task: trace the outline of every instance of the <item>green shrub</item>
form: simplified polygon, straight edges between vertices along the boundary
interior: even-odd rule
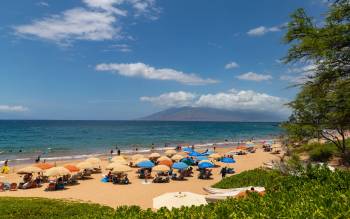
[[[333,156],[334,152],[330,147],[317,147],[319,148],[314,148],[314,149],[310,151],[310,159],[313,161],[325,162],[329,161],[332,156]]]

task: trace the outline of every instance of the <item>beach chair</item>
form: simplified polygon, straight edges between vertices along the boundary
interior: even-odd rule
[[[17,183],[11,183],[10,186],[10,191],[17,191]]]

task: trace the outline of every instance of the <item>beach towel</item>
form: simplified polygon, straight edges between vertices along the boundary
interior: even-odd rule
[[[109,181],[108,182],[108,177],[105,177],[100,180],[100,181],[104,183],[108,183]]]

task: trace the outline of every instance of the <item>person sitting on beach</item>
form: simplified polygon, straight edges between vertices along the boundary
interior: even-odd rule
[[[112,180],[112,174],[110,170],[106,176],[109,182],[113,181]]]
[[[43,180],[41,176],[41,173],[39,172],[36,178],[34,179],[36,180],[34,180],[37,185],[41,185],[41,184]]]
[[[5,160],[3,167],[1,169],[0,173],[7,174],[9,173],[10,169],[8,165],[8,160]]]

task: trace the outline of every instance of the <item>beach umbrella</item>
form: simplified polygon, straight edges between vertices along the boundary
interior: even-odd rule
[[[137,160],[136,159],[135,164],[145,161],[151,161],[147,158],[141,158]]]
[[[54,165],[50,163],[40,163],[33,165],[43,170],[46,170],[51,168],[55,166]]]
[[[177,161],[178,161],[184,158],[182,155],[176,154],[175,156],[174,154],[171,158],[172,160]]]
[[[99,158],[93,157],[91,158],[89,158],[85,160],[85,161],[95,165],[97,164],[100,165],[101,164],[101,160]]]
[[[109,164],[106,168],[106,169],[112,170],[112,173],[116,173],[129,172],[133,170],[129,167],[130,166],[120,164],[118,163],[113,163]]]
[[[82,170],[83,169],[93,169],[94,167],[94,165],[88,162],[81,162],[76,165],[76,166]]]
[[[121,161],[125,161],[127,160],[123,157],[125,156],[116,156],[112,158],[111,161],[113,162],[123,160]]]
[[[70,172],[79,172],[80,170],[81,169],[76,166],[71,164],[67,164],[63,166],[65,167],[64,168],[68,169]]]
[[[170,167],[165,165],[158,165],[154,167],[153,166],[152,170],[158,172],[163,172],[171,170],[170,169]]]
[[[189,156],[202,156],[202,154],[198,152],[194,151],[193,151],[189,153]]]
[[[207,157],[214,159],[220,159],[222,156],[221,155],[217,153],[214,153],[210,155]]]
[[[200,156],[196,157],[196,160],[202,161],[203,160],[208,160],[208,157],[204,156]]]
[[[245,150],[248,148],[245,146],[239,146],[237,147],[236,148],[236,149]]]
[[[149,156],[149,158],[159,158],[160,156],[160,154],[158,153],[151,153]]]
[[[136,154],[132,156],[131,159],[131,160],[135,161],[141,158],[144,158],[144,155],[140,154]]]
[[[174,169],[178,169],[182,170],[183,169],[187,169],[188,167],[188,165],[186,163],[182,162],[177,162],[173,164],[172,167]]]
[[[70,173],[71,172],[67,169],[63,167],[54,167],[52,168],[51,168],[45,171],[44,174],[46,176],[52,177],[56,177],[60,176],[69,175]]]
[[[128,161],[124,160],[117,160],[111,163],[116,163],[124,165],[128,165],[129,164]]]
[[[202,160],[204,161],[199,162],[198,167],[202,169],[203,168],[210,168],[214,167],[214,164],[211,162],[207,160]]]
[[[167,156],[171,156],[177,153],[174,149],[170,149],[170,150],[165,151],[165,153]]]
[[[171,167],[173,163],[171,160],[162,160],[157,163],[160,165],[165,165],[169,167]]]
[[[19,174],[23,174],[34,173],[38,173],[44,171],[40,168],[35,166],[28,166],[23,168],[16,172]]]
[[[194,194],[196,193],[184,192],[176,192],[174,193],[166,193],[154,198],[153,199],[153,208],[158,209],[164,207],[168,208],[170,210],[173,208],[179,208],[183,206],[188,206],[196,205],[194,206],[206,205],[207,203],[204,195]]]
[[[158,158],[157,161],[161,161],[166,160],[172,161],[169,157],[165,156],[162,156]]]
[[[191,165],[194,164],[194,160],[188,157],[186,158],[184,158],[179,161],[186,163],[187,165]]]
[[[183,151],[188,152],[192,152],[194,150],[192,148],[188,147],[186,148],[184,148]]]
[[[155,166],[154,163],[148,160],[144,161],[143,161],[136,164],[138,167],[143,168],[151,168]]]
[[[235,163],[236,162],[233,158],[223,157],[220,161],[223,163]]]

